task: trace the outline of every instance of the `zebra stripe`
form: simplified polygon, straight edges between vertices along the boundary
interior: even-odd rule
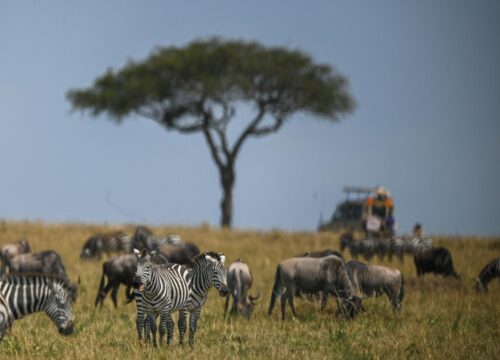
[[[73,317],[71,311],[71,302],[76,298],[76,289],[71,285],[65,279],[48,275],[30,275],[17,274],[13,275],[6,275],[0,278],[0,341],[4,336],[6,331],[10,329],[14,321],[34,312],[45,311],[58,328],[61,334],[67,335],[73,332],[74,326]]]
[[[487,292],[488,288],[487,285],[491,279],[496,277],[500,277],[500,258],[496,258],[487,264],[482,270],[476,280],[476,290],[479,292]]]

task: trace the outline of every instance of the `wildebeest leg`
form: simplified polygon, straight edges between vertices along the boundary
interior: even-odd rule
[[[322,293],[321,306],[321,310],[324,310],[326,306],[329,292],[328,290],[324,290]]]
[[[188,311],[185,309],[181,309],[179,312],[178,326],[179,334],[179,344],[182,345],[184,340],[185,330],[186,332],[186,323]],[[227,306],[226,309],[227,311]]]
[[[286,319],[285,318],[285,317],[286,304],[288,296],[287,295],[288,289],[281,295],[280,300],[281,310],[282,316],[282,320]]]
[[[294,317],[297,317],[297,315],[294,304],[294,299],[295,289],[292,287],[291,286],[288,292],[288,289],[286,293],[288,296],[288,300]]]
[[[100,303],[102,307],[102,305],[105,298],[111,289],[114,288],[115,285],[115,281],[110,281],[108,278],[108,283],[102,291],[98,293],[96,300],[96,306]],[[116,303],[115,306],[116,308]]]
[[[120,283],[116,282],[113,287],[111,294],[112,299],[115,309],[117,308],[117,295]]]
[[[231,295],[229,295],[231,294],[227,295],[224,308],[224,319],[226,316],[228,308]]]

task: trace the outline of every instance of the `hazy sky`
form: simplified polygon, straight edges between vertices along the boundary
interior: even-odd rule
[[[95,119],[84,113],[73,113],[64,95],[69,88],[87,87],[108,68],[120,68],[130,59],[143,60],[156,46],[183,45],[195,39],[217,36],[229,39],[257,40],[263,43],[302,49],[319,62],[330,63],[350,80],[350,90],[359,105],[355,112],[334,125],[299,113],[279,133],[246,143],[237,164],[237,181],[235,191],[234,224],[236,228],[315,230],[320,216],[329,217],[343,196],[341,189],[343,185],[384,185],[392,191],[401,232],[409,231],[416,221],[422,222],[428,233],[500,235],[500,1],[492,1],[219,1],[0,1],[0,219],[35,220],[198,225],[204,221],[217,226],[221,193],[217,173],[202,136],[168,132],[149,120],[130,118],[118,127],[104,116]]]

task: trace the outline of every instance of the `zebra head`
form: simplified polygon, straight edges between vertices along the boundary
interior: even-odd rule
[[[65,335],[70,335],[74,330],[74,322],[71,307],[72,302],[76,299],[74,285],[60,281],[56,281],[48,280],[48,287],[51,291],[44,310],[47,314],[57,326],[60,334]]]
[[[141,292],[144,291],[145,284],[149,283],[151,278],[152,266],[151,257],[148,253],[146,249],[143,249],[142,252],[134,248],[134,252],[137,257],[136,272],[133,279],[133,286]]]
[[[227,277],[226,270],[224,266],[225,256],[221,253],[211,252],[207,252],[199,255],[193,259],[195,267],[202,267],[205,272],[207,276],[207,280],[209,280],[211,285],[215,287],[219,292],[220,296],[226,297],[229,292],[227,282]]]

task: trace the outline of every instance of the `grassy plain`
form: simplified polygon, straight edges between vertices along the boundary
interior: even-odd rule
[[[189,228],[179,227],[153,228],[157,234],[177,233],[186,241],[194,242],[203,250],[213,250],[225,252],[229,263],[242,256],[252,269],[254,277],[254,292],[260,289],[262,296],[250,321],[235,315],[224,320],[222,314],[224,301],[213,289],[199,321],[195,347],[165,346],[155,349],[138,343],[135,327],[135,304],[121,305],[115,310],[112,306],[111,300],[107,298],[102,309],[93,308],[102,268],[100,262],[84,262],[79,259],[79,250],[86,239],[95,232],[121,229],[132,232],[133,226],[63,224],[59,225],[28,222],[0,222],[0,245],[25,237],[29,240],[34,251],[53,249],[61,254],[71,280],[81,276],[80,296],[73,308],[76,325],[76,332],[68,337],[60,336],[48,317],[44,314],[32,315],[15,322],[12,330],[0,344],[0,358],[122,359],[135,358],[151,359],[173,357],[185,359],[224,358],[333,359],[337,358],[362,359],[426,358],[441,359],[461,359],[500,358],[500,285],[498,279],[490,284],[490,292],[485,295],[477,295],[473,289],[473,279],[488,261],[500,255],[500,239],[441,237],[434,239],[436,245],[444,245],[450,249],[457,271],[461,272],[461,280],[447,279],[429,275],[422,279],[417,279],[412,259],[407,256],[404,262],[373,259],[369,261],[401,269],[406,278],[405,300],[401,314],[393,314],[386,298],[366,299],[365,304],[367,311],[351,322],[335,318],[335,303],[331,300],[324,312],[320,312],[318,303],[298,299],[296,303],[299,317],[280,321],[277,306],[270,317],[267,312],[276,266],[279,261],[304,251],[338,247],[339,234],[242,231],[231,231],[215,229],[205,226]],[[125,298],[120,288],[120,299]]]

